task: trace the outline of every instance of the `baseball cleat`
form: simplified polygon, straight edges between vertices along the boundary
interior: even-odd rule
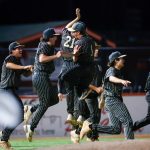
[[[34,132],[29,128],[32,126],[28,125],[24,125],[24,130],[26,134],[26,137],[29,142],[32,142],[32,137]]]
[[[80,139],[83,139],[86,134],[92,130],[89,128],[89,126],[91,123],[86,120],[86,121],[83,122],[83,124],[82,128],[80,132]]]
[[[77,122],[74,118],[72,114],[68,114],[67,121],[66,119],[65,124],[77,125]]]
[[[77,133],[76,135],[76,130],[72,130],[70,133],[71,137],[71,141],[76,144],[77,143],[79,143],[80,137]]]
[[[82,126],[84,121],[85,121],[84,117],[80,115],[77,120],[77,124]]]
[[[13,148],[12,148],[10,143],[5,141],[0,141],[0,147],[4,149],[5,150],[13,150]]]

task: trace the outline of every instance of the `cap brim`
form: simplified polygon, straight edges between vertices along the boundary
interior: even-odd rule
[[[25,47],[25,45],[17,45],[15,48],[21,47]]]
[[[122,55],[117,58],[122,58],[128,56],[126,55]]]
[[[72,28],[68,28],[68,31],[73,32],[74,32],[77,31]]]

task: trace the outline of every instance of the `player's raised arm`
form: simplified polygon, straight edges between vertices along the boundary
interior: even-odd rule
[[[76,18],[70,22],[66,25],[66,29],[67,28],[73,27],[72,26],[75,22],[79,21],[81,17],[80,10],[79,8],[76,8]]]

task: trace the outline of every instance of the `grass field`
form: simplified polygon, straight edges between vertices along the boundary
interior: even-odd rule
[[[71,142],[69,137],[47,137],[45,138],[33,138],[33,141],[32,142],[28,142],[25,138],[11,138],[10,142],[12,145],[12,147],[16,150],[33,150],[38,148],[51,147],[56,147],[61,145],[65,145],[72,144],[72,142]],[[117,135],[113,136],[103,135],[104,136],[100,136],[99,141],[117,141],[124,140],[124,136],[122,135]],[[138,139],[150,139],[150,135],[146,134],[148,135],[135,135],[135,138]],[[80,142],[82,143],[86,142],[86,139],[85,139]]]

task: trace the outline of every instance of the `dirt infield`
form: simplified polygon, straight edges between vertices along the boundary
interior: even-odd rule
[[[119,141],[103,142],[104,141],[96,142],[89,142],[78,144],[74,144],[61,146],[53,148],[45,148],[35,149],[38,150],[150,150],[150,142],[147,138],[146,140],[129,140]]]

